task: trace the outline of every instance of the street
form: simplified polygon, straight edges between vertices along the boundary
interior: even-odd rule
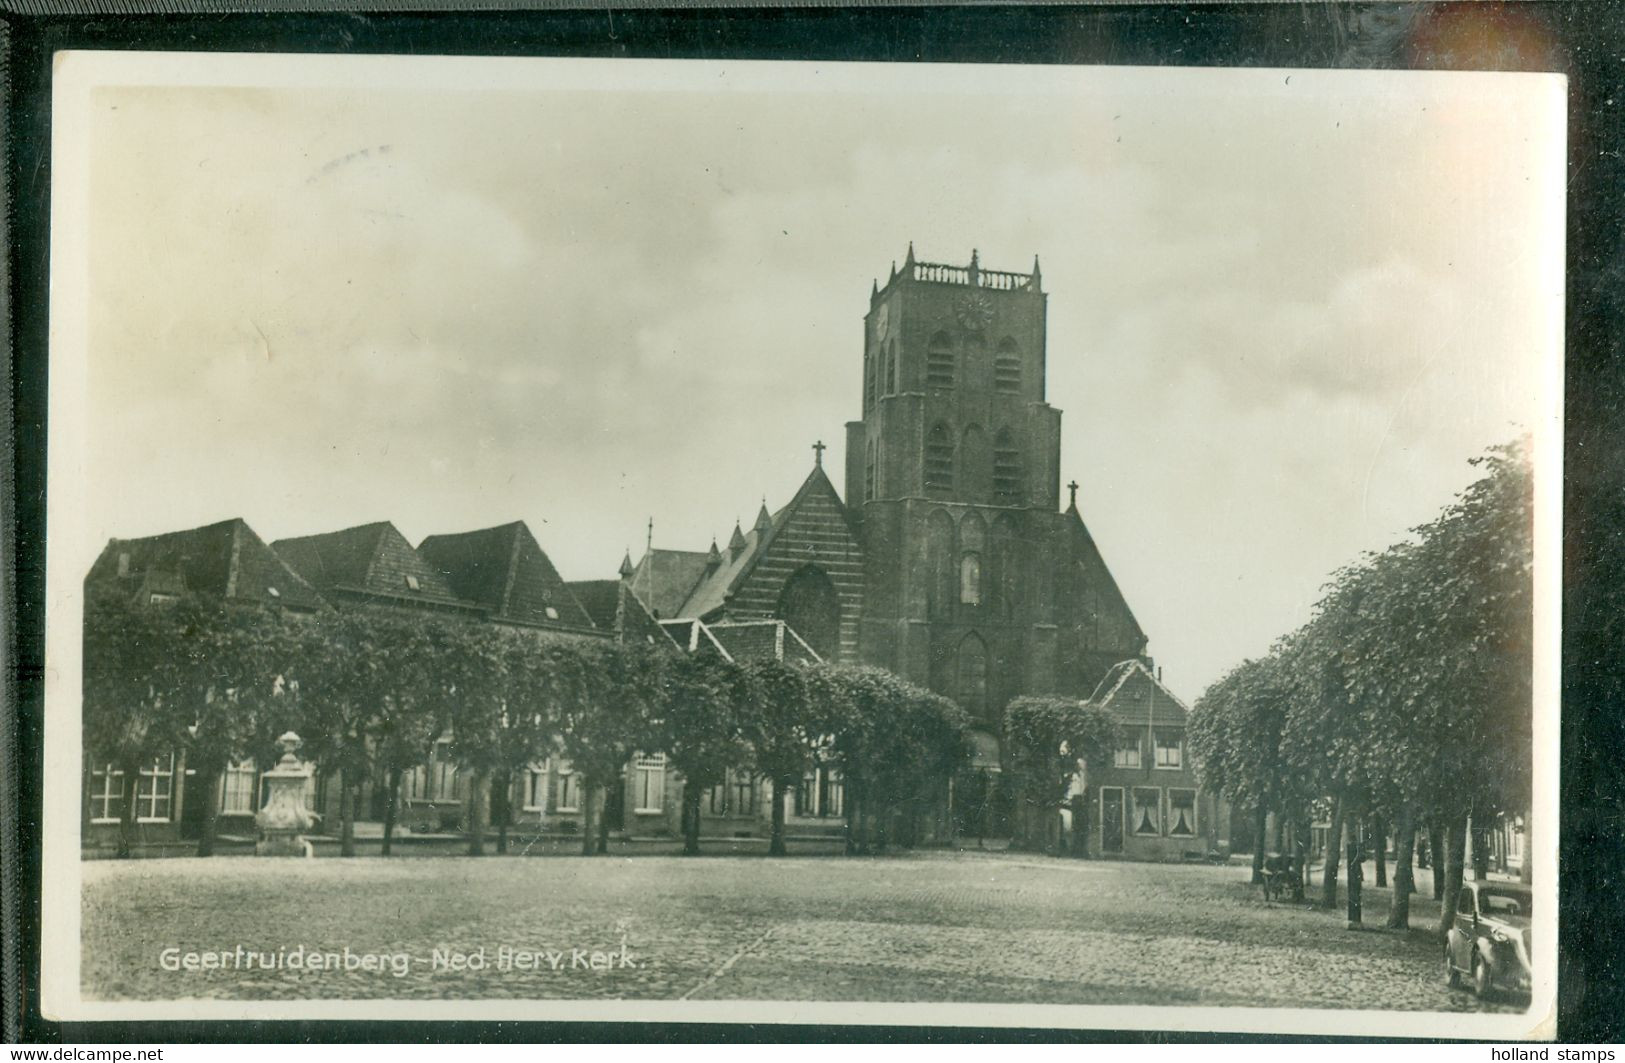
[[[649,856],[274,860],[244,857],[85,862],[82,982],[87,999],[553,998],[888,1000],[1393,1009],[1429,1011],[1520,1010],[1524,1002],[1481,1003],[1446,986],[1433,940],[1434,903],[1417,894],[1410,935],[1381,931],[1388,891],[1367,890],[1366,930],[1345,930],[1343,913],[1262,902],[1241,862],[1224,867],[1064,860],[1024,854],[929,851],[878,857]]]

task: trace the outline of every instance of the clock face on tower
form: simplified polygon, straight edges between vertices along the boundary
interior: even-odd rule
[[[985,329],[991,321],[993,314],[993,306],[986,296],[979,294],[971,294],[960,298],[955,305],[955,315],[961,325],[969,330],[979,332]]]
[[[889,328],[889,304],[883,304],[878,311],[876,321],[876,327],[877,337],[880,342],[884,342],[888,336]]]

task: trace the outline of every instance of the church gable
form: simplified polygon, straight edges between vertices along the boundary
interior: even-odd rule
[[[1063,533],[1065,562],[1072,570],[1077,584],[1071,588],[1076,624],[1085,631],[1085,642],[1088,649],[1115,653],[1120,657],[1143,653],[1147,639],[1074,505],[1066,513],[1066,525]]]
[[[782,618],[819,656],[845,661],[857,660],[858,623],[864,600],[862,551],[843,503],[818,463],[789,504],[771,518],[763,514],[734,557],[735,545],[722,555],[715,575],[700,585],[685,611],[710,619],[723,614],[731,619]]]

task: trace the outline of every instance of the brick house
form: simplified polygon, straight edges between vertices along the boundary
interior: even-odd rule
[[[83,581],[87,594],[106,589],[157,608],[191,593],[246,607],[284,609],[297,614],[314,614],[330,608],[320,592],[289,567],[243,520],[236,518],[196,528],[141,538],[110,540]],[[195,771],[187,766],[184,749],[157,756],[150,768],[143,768],[137,789],[136,841],[140,843],[170,842],[197,835],[208,799],[219,803],[221,832],[252,829],[252,814],[258,807],[258,774],[252,767],[227,770],[211,796],[201,792]],[[116,839],[123,798],[123,772],[97,760],[94,749],[83,754],[82,838],[90,845],[110,844]]]
[[[1089,817],[1089,848],[1091,855],[1147,860],[1177,860],[1228,848],[1230,815],[1226,804],[1201,791],[1186,741],[1188,709],[1140,660],[1127,660],[1107,671],[1088,703],[1107,711],[1117,723],[1121,742],[1107,767],[1080,772],[1073,793],[1083,798],[1083,814]]]

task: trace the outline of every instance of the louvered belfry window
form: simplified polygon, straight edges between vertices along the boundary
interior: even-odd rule
[[[1019,504],[1022,500],[1022,474],[1020,450],[1009,430],[1001,430],[995,440],[993,455],[993,489],[998,502],[1006,504]]]
[[[948,491],[953,490],[953,466],[954,448],[952,435],[945,425],[939,423],[930,430],[925,447],[925,483],[927,488]]]
[[[930,340],[927,353],[927,386],[933,388],[952,388],[955,383],[955,358],[948,333],[938,331]]]
[[[1021,389],[1021,380],[1022,370],[1020,354],[1013,339],[1006,338],[1000,342],[994,363],[994,386],[996,391],[1003,393],[1019,393]]]

